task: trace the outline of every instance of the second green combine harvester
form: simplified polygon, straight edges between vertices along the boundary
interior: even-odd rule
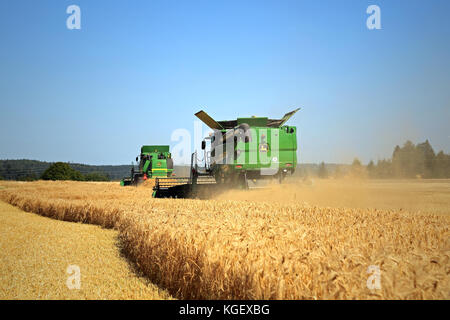
[[[196,151],[191,158],[191,170],[190,177],[165,179],[156,178],[153,197],[192,197],[207,198],[213,193],[229,188],[248,189],[248,180],[275,179],[281,182],[288,173],[293,174],[297,165],[297,127],[284,125],[299,109],[287,113],[282,119],[271,119],[264,117],[237,118],[236,120],[216,121],[203,111],[199,111],[195,115],[214,131],[202,141],[203,158],[199,167]]]
[[[136,160],[139,164],[137,170],[133,164],[131,171],[131,177],[122,179],[121,184],[122,186],[131,185],[137,185],[150,178],[161,177],[171,177],[173,172],[173,162],[168,145],[142,145],[140,155],[136,157]]]

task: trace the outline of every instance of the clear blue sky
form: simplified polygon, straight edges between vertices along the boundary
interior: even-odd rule
[[[299,127],[299,162],[350,162],[356,155],[365,162],[391,156],[394,146],[410,139],[416,143],[429,139],[435,150],[450,151],[450,1],[311,0],[279,1],[212,1],[149,0],[144,1],[54,0],[42,1],[2,0],[0,8],[0,159],[28,158],[49,161],[67,161],[94,164],[129,164],[143,144],[177,144],[170,139],[174,129],[183,128],[193,131],[194,112],[204,109],[218,120],[254,115],[278,118],[296,107],[303,107],[289,123]],[[368,30],[366,8],[371,4],[380,5],[382,30]],[[81,30],[68,30],[66,9],[71,3],[81,7]]]

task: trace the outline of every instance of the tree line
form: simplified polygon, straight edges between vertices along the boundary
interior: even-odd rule
[[[40,179],[44,171],[54,163],[34,160],[19,159],[17,160],[0,160],[0,179],[8,180],[31,181]],[[67,163],[70,167],[78,171],[89,178],[93,173],[94,177],[98,174],[109,177],[110,180],[118,180],[130,174],[130,165],[90,165],[74,163]]]
[[[421,178],[425,179],[440,178],[450,178],[450,155],[441,151],[436,154],[428,140],[424,142],[416,145],[409,140],[401,147],[397,145],[393,152],[392,158],[379,160],[375,163],[371,160],[366,167],[356,157],[350,166],[336,166],[334,172],[330,174],[326,164],[322,162],[318,167],[317,176],[321,178],[327,178],[331,176],[338,178],[345,176],[381,179],[392,178]]]
[[[110,180],[108,176],[104,174],[98,173],[93,173],[83,174],[69,166],[68,163],[58,162],[53,164],[47,169],[44,172],[40,178],[43,180],[63,180],[86,181],[108,181]]]
[[[57,162],[50,165],[42,174],[38,174],[38,171],[36,170],[25,169],[24,171],[15,171],[16,176],[13,180],[24,181],[33,181],[41,179],[44,180],[63,180],[86,181],[111,181],[108,175],[103,173],[97,172],[92,172],[84,174],[79,171],[72,168],[69,164],[61,162]],[[0,175],[0,180],[6,179]],[[8,176],[9,180],[12,180],[11,176]],[[10,170],[5,172],[10,173]],[[24,160],[25,162],[28,160]]]
[[[395,148],[391,159],[379,160],[376,164],[371,160],[367,166],[367,172],[369,177],[374,178],[426,178],[450,178],[450,154],[445,154],[442,150],[436,154],[428,140],[424,142],[416,145],[409,140],[401,147],[397,145]]]
[[[299,164],[296,171],[295,177],[317,176],[324,178],[333,177],[338,178],[347,176],[356,177],[364,177],[380,179],[387,178],[450,178],[450,155],[440,151],[436,154],[428,140],[416,145],[409,140],[401,147],[397,145],[394,149],[392,158],[369,162],[367,166],[363,165],[360,160],[355,159],[351,165],[328,164],[322,163],[318,164]],[[32,160],[0,160],[0,179],[30,181],[41,179],[48,180],[108,181],[129,175],[130,166],[125,165],[117,166],[93,166],[78,164],[69,164],[60,162],[50,163]],[[176,166],[177,175],[183,176],[184,171],[189,172],[189,167]]]

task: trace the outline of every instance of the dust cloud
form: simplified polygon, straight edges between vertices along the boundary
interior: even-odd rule
[[[424,213],[450,214],[450,180],[374,180],[355,178],[345,178],[343,179],[303,179],[289,180],[282,184],[277,183],[255,184],[251,185],[249,190],[231,190],[215,195],[214,200],[236,200],[260,202],[301,203],[312,206],[348,208],[368,208],[402,210]]]

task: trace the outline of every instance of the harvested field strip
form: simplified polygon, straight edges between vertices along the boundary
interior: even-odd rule
[[[25,184],[9,184],[8,188],[0,191],[0,198],[25,210],[59,219],[97,224],[119,230],[125,252],[151,280],[179,298],[222,299],[448,299],[450,290],[449,277],[449,216],[412,214],[390,210],[323,208],[294,203],[284,204],[244,201],[216,201],[152,199],[147,188],[123,188],[110,184],[36,182]],[[367,289],[368,268],[373,265],[381,269],[381,290]]]
[[[117,245],[117,231],[103,229],[97,226],[86,225],[59,221],[54,220],[21,211],[0,201],[0,272],[1,276],[0,289],[0,299],[169,299],[170,295],[153,284],[143,277],[136,276],[125,259],[120,255],[120,251]],[[76,265],[80,268],[81,282],[80,290],[68,288],[66,284],[67,279],[70,275],[66,272],[69,265]]]

